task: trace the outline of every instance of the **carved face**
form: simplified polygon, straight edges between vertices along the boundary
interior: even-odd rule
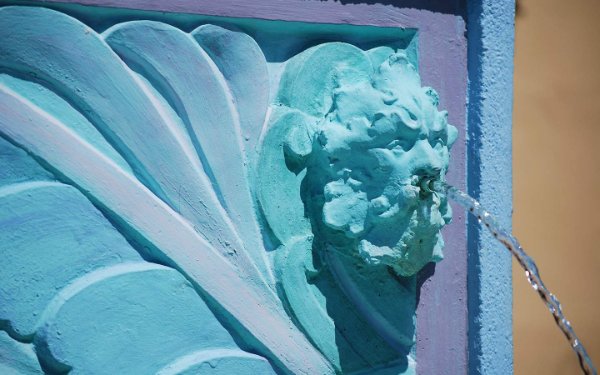
[[[311,182],[313,200],[321,211],[319,231],[332,246],[357,253],[368,263],[389,265],[401,276],[410,276],[419,271],[427,262],[441,260],[443,243],[440,230],[452,217],[444,192],[430,190],[435,182],[444,180],[449,160],[449,148],[456,138],[457,129],[447,123],[447,112],[437,110],[438,96],[432,89],[421,87],[417,72],[402,55],[394,55],[382,64],[370,79],[353,78],[352,72],[346,73],[333,93],[331,109],[317,126],[307,176]]]

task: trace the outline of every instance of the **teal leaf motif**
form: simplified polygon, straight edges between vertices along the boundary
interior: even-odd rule
[[[206,51],[222,73],[228,84],[238,112],[247,155],[250,160],[256,159],[260,135],[266,118],[269,101],[269,77],[265,57],[257,43],[248,35],[240,31],[230,30],[214,25],[203,25],[194,30],[191,34],[202,47]]]
[[[269,96],[264,55],[248,62],[248,55],[261,53],[253,39],[226,29],[206,25],[189,34],[165,24],[142,21],[116,25],[101,35],[76,19],[55,11],[30,7],[0,7],[0,255],[3,261],[0,277],[0,328],[11,337],[0,331],[0,354],[19,358],[1,365],[27,373],[141,373],[188,374],[209,371],[214,374],[333,373],[330,365],[290,320],[275,292],[271,266],[266,254],[249,182],[249,165],[265,118]],[[221,40],[231,40],[237,47],[224,53],[215,48]],[[245,73],[238,67],[251,63],[255,65]]]
[[[104,33],[105,40],[121,57],[127,64],[138,68],[140,73],[152,83],[172,106],[182,120],[210,181],[212,190],[216,192],[220,204],[234,225],[232,243],[239,243],[238,248],[245,247],[262,276],[272,285],[272,279],[261,243],[260,231],[255,218],[249,186],[240,126],[240,118],[224,78],[206,52],[187,34],[171,26],[151,21],[136,21],[117,25]],[[211,211],[218,209],[215,205],[210,207]]]

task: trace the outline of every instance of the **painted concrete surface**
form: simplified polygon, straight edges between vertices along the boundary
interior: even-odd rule
[[[514,3],[510,1],[485,0],[470,3],[469,16],[469,95],[468,130],[469,134],[468,193],[480,201],[483,206],[495,213],[503,226],[510,228],[512,200],[511,143],[514,18]],[[506,374],[513,372],[512,351],[512,305],[511,256],[488,232],[472,219],[469,223],[469,347],[469,372],[484,374]]]
[[[28,277],[15,277],[3,272],[3,299],[27,301],[24,294],[33,293],[44,313],[33,311],[29,302],[26,314],[16,310],[16,303],[2,304],[5,309],[2,318],[13,338],[35,345],[42,367],[57,372],[72,368],[78,373],[109,366],[124,372],[152,372],[203,348],[238,349],[236,342],[247,341],[246,348],[254,344],[283,371],[295,373],[330,373],[330,366],[292,324],[264,275],[257,267],[261,258],[252,259],[244,247],[252,243],[239,241],[240,225],[233,224],[234,213],[225,208],[243,209],[224,188],[240,189],[237,197],[243,198],[243,184],[215,179],[223,192],[220,201],[188,134],[193,134],[197,129],[182,126],[179,119],[140,76],[126,66],[103,40],[114,36],[110,31],[102,37],[75,19],[51,10],[29,7],[3,7],[0,12],[3,23],[0,32],[14,43],[2,43],[1,64],[14,75],[29,78],[33,72],[37,84],[42,82],[75,109],[81,111],[131,167],[132,173],[118,165],[62,118],[53,116],[27,99],[27,94],[3,86],[1,119],[3,136],[31,153],[56,175],[80,189],[69,201],[77,199],[91,207],[89,199],[100,206],[103,213],[119,230],[111,226],[101,227],[70,216],[68,206],[57,202],[58,198],[34,195],[28,182],[16,193],[31,197],[30,204],[24,206],[7,198],[3,200],[7,236],[19,236],[6,241],[3,253],[14,252],[13,271],[23,274],[26,267],[32,274]],[[101,267],[103,263],[72,257],[78,267],[67,267],[78,275],[65,278],[41,277],[43,288],[61,296],[41,301],[42,292],[20,287],[14,283],[57,270],[55,264],[26,253],[16,243],[34,251],[28,240],[54,249],[52,225],[68,228],[55,239],[70,254],[86,239],[95,242],[84,233],[99,231],[121,238],[127,252],[152,261],[168,265],[167,271],[183,280],[184,273],[188,278],[186,297],[180,284],[165,285],[165,294],[153,301],[146,293],[160,292],[160,288],[145,286],[160,277],[137,272],[137,266],[122,254],[106,240],[100,241],[109,260],[122,264],[124,277],[139,275],[137,281],[129,280],[131,294],[115,300],[123,302],[123,314],[110,299],[123,286],[113,286],[112,266],[108,264],[97,275],[92,266]],[[195,44],[181,50],[191,54],[187,61],[194,63],[198,74],[208,70],[207,84],[212,77],[218,85],[213,91],[211,107],[205,108],[204,124],[230,100],[224,81],[218,81],[219,74]],[[145,345],[161,349],[147,334],[160,340],[167,338],[174,347],[152,356],[152,363],[136,360],[128,364],[111,361],[113,352],[149,352]],[[64,211],[69,222],[38,213],[49,225],[18,226],[24,233],[8,230],[8,223],[31,222],[36,213],[19,211],[19,207],[33,209],[44,202],[54,203],[57,214]],[[192,342],[177,339],[182,330],[191,334],[190,326],[210,328],[206,322],[193,321],[194,317],[211,320],[230,340],[221,341],[211,328],[202,339],[198,334]],[[238,122],[233,121],[201,130],[216,133],[231,125],[235,136],[221,139],[242,150]],[[233,316],[236,343],[212,314],[215,308]],[[177,29],[159,35],[189,46],[194,40]],[[96,341],[105,343],[106,348],[92,356],[85,352],[90,346],[77,340],[93,339],[97,333]],[[245,160],[234,156],[228,159],[230,164],[213,170],[221,176]],[[17,324],[21,316],[33,316],[33,329],[25,331]],[[185,93],[186,86],[172,78],[172,91]],[[245,216],[243,225],[252,229],[254,208]],[[159,42],[146,45],[148,57],[163,45]],[[90,334],[72,335],[69,326],[84,331],[89,321]],[[186,326],[174,327],[160,323],[161,316]],[[29,258],[40,260],[39,267],[27,267]],[[75,237],[73,244],[59,239],[61,234]],[[194,303],[203,306],[204,311],[191,312]],[[81,235],[69,228],[79,226],[86,228]],[[80,305],[89,307],[90,316],[82,314]],[[207,309],[203,297],[210,298],[212,311]],[[48,91],[38,90],[33,95],[48,95]],[[143,305],[146,298],[159,305]],[[101,325],[108,329],[99,331],[98,323],[111,320]],[[140,325],[131,325],[130,318],[136,318]],[[127,370],[128,365],[148,367]],[[18,28],[25,18],[28,28]],[[244,173],[233,176],[247,181]],[[163,335],[153,328],[167,329]],[[7,195],[16,189],[9,185]],[[137,345],[127,341],[137,339]]]
[[[437,111],[438,97],[432,88],[422,87],[415,67],[405,52],[382,46],[365,51],[346,43],[324,43],[308,49],[289,60],[282,75],[270,126],[265,134],[257,171],[258,196],[269,226],[284,248],[276,250],[275,266],[290,309],[307,334],[344,374],[360,369],[361,362],[382,363],[396,357],[390,349],[409,353],[414,343],[415,275],[427,263],[441,260],[443,244],[440,228],[450,221],[451,211],[444,195],[422,190],[418,185],[437,183],[444,180],[449,160],[448,148],[456,141],[457,129],[447,123],[446,113]],[[406,359],[400,362],[397,372],[411,371]],[[390,347],[376,339],[369,329],[374,329]],[[350,310],[356,305],[357,315],[343,313]],[[366,319],[367,325],[361,322],[360,315]]]
[[[188,29],[193,39],[174,27],[155,22],[141,21],[101,29],[105,40],[133,72],[123,70],[95,39],[94,30],[76,26],[72,31],[89,50],[88,56],[106,54],[101,59],[111,63],[96,66],[97,76],[86,78],[85,72],[76,68],[76,52],[63,49],[64,57],[54,51],[60,63],[54,66],[20,50],[18,44],[8,46],[7,53],[21,63],[16,65],[8,59],[5,65],[11,72],[34,68],[37,79],[57,85],[61,96],[81,110],[101,133],[101,138],[91,131],[76,137],[53,118],[42,116],[39,120],[61,128],[61,135],[47,133],[43,128],[25,129],[10,124],[7,128],[14,142],[24,145],[66,179],[75,182],[90,200],[108,212],[119,228],[130,233],[132,242],[144,244],[144,256],[182,271],[221,314],[225,313],[219,306],[233,315],[228,324],[257,351],[291,372],[329,371],[317,352],[301,352],[302,339],[294,330],[278,303],[271,300],[275,292],[268,256],[255,249],[262,248],[260,228],[265,223],[247,219],[254,216],[249,198],[253,191],[252,176],[240,162],[247,158],[248,166],[253,164],[252,145],[257,144],[260,119],[268,114],[256,100],[265,100],[264,70],[251,73],[257,84],[247,91],[235,73],[243,71],[243,59],[232,67],[218,45],[225,42],[240,46],[244,56],[261,56],[250,40],[216,26]],[[250,16],[318,22],[373,24],[388,27],[389,31],[399,26],[419,29],[419,39],[414,39],[419,54],[418,65],[424,83],[439,90],[440,107],[449,109],[450,122],[459,127],[458,139],[453,151],[453,165],[448,176],[450,182],[463,186],[465,173],[464,106],[466,89],[464,23],[457,6],[450,11],[444,6],[437,6],[447,14],[429,12],[436,7],[427,3],[428,10],[401,9],[380,5],[323,3],[327,12],[293,13],[268,7],[237,7],[227,1],[218,15]],[[451,256],[437,266],[434,277],[424,280],[432,273],[422,273],[420,301],[417,310],[417,361],[422,360],[418,373],[461,373],[466,371],[466,259],[463,215],[458,215],[445,233]],[[93,147],[105,147],[111,159],[101,160],[87,159],[87,163],[103,173],[92,177],[79,165],[64,159],[67,154],[90,153],[90,141]],[[98,177],[110,178],[115,188],[148,198],[152,205],[135,212],[139,201],[128,202],[103,189]],[[471,90],[471,121],[487,116],[486,104],[495,101],[496,91],[487,95]],[[487,71],[478,75],[489,63],[478,57],[483,48],[476,43],[469,46],[472,58],[471,82],[487,83]],[[43,134],[60,150],[61,137],[70,138],[75,146],[64,155],[49,155],[43,143],[30,138],[36,134]],[[493,363],[493,356],[486,349],[499,335],[478,336],[480,330],[471,331],[471,342],[483,343],[480,355],[481,363]],[[496,270],[484,259],[471,290],[489,292],[486,281]],[[486,20],[487,14],[474,7],[471,11],[469,34],[473,40],[485,40],[487,29],[479,30],[475,20]],[[284,54],[272,44],[265,54],[269,64],[268,73],[278,78]],[[148,124],[157,138],[144,143],[140,130],[124,126],[136,113],[144,115],[138,121]],[[193,264],[193,243],[201,243],[215,252],[208,264]],[[270,318],[258,325],[242,306],[253,300],[266,308],[261,314]],[[227,269],[219,255],[235,265],[240,275],[230,272],[224,280],[213,272],[206,274],[206,266]],[[169,236],[181,222],[179,214],[194,226],[183,226],[183,237],[169,244]],[[26,111],[33,108],[8,89],[5,99]],[[172,63],[179,59],[194,62],[195,69],[187,71],[187,79],[177,78],[186,68],[186,63],[174,70]],[[484,174],[477,174],[481,166],[476,161],[470,187],[487,184]],[[130,82],[124,92],[115,91],[104,78],[118,76],[117,82]],[[478,316],[493,299],[478,293],[483,299],[470,311]],[[181,168],[176,171],[165,169],[160,160],[166,154]],[[372,44],[377,42],[376,34],[387,29],[370,28],[368,33],[360,33]],[[168,55],[164,46],[180,45],[187,55]],[[102,101],[106,94],[122,107],[117,114]],[[221,122],[229,140],[223,144],[214,127]],[[489,163],[494,164],[483,148],[472,153]],[[484,139],[496,125],[486,125],[478,130]],[[248,299],[233,300],[229,289],[244,294]],[[275,337],[289,334],[292,341],[282,345]],[[145,219],[165,215],[170,220],[151,223]],[[415,45],[403,45],[409,56],[415,56]],[[202,100],[195,102],[191,93],[206,92]],[[329,216],[329,225],[338,228],[338,217]],[[151,9],[160,5],[140,2],[140,8]],[[395,37],[399,40],[412,40],[404,31]],[[289,144],[289,149],[302,150],[301,144]],[[208,81],[212,86],[193,86],[201,81]],[[174,2],[171,11],[180,10],[181,3]],[[179,19],[184,25],[191,25],[190,18]],[[266,243],[266,249],[274,249],[277,243]],[[496,371],[497,367],[483,365],[487,371]],[[497,326],[502,337],[507,326]],[[28,86],[17,81],[11,81],[19,88]],[[255,37],[259,44],[270,38]],[[215,14],[207,2],[206,13]],[[81,121],[80,131],[90,127]],[[132,175],[142,183],[134,186]],[[302,368],[301,363],[310,364],[312,369]],[[35,44],[38,38],[23,39]],[[268,332],[269,325],[280,328]],[[249,27],[242,20],[238,26]],[[438,319],[441,312],[447,320]],[[239,105],[234,111],[230,103]],[[110,145],[103,145],[103,136]],[[194,40],[204,48],[195,47]]]

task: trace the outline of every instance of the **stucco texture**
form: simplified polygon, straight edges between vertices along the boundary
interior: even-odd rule
[[[597,238],[600,233],[600,221],[597,216],[600,206],[600,155],[597,150],[600,137],[600,75],[597,68],[600,55],[600,3],[596,0],[522,0],[516,22],[514,129],[513,137],[514,199],[513,229],[524,246],[536,260],[546,284],[559,298],[567,315],[596,365],[600,359],[600,322],[598,310],[600,306],[600,249]],[[528,284],[520,268],[514,263],[514,324],[515,374],[576,374],[580,372],[576,358],[545,307]]]

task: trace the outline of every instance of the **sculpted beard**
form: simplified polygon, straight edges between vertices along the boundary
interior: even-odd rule
[[[423,179],[413,174],[411,178],[398,183],[388,183],[380,194],[371,199],[368,195],[369,184],[350,177],[329,182],[324,186],[323,193],[322,218],[325,229],[321,228],[321,233],[325,233],[329,239],[332,246],[355,249],[356,253],[368,264],[384,264],[390,266],[399,276],[412,276],[430,261],[436,262],[442,259],[443,240],[439,230],[451,220],[451,209],[443,192],[426,191],[420,186]]]
[[[385,264],[391,267],[401,276],[411,276],[418,272],[424,265],[431,261],[436,262],[442,260],[443,238],[439,230],[451,220],[451,213],[445,195],[439,192],[423,192],[421,188],[412,184],[400,188],[394,206],[382,215],[369,215],[368,219],[372,224],[359,244],[358,251],[361,257],[369,264]],[[377,201],[385,197],[379,197],[373,201]],[[415,176],[414,180],[420,180]],[[390,217],[389,213],[394,213]]]

